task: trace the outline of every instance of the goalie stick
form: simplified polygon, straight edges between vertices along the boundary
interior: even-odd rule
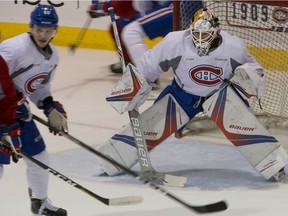
[[[185,183],[187,182],[187,178],[182,176],[176,176],[157,172],[152,166],[151,160],[150,160],[148,151],[146,141],[144,137],[141,117],[138,109],[134,109],[128,112],[134,139],[137,150],[138,158],[143,177],[155,183],[160,184],[177,187],[184,187]],[[126,70],[126,66],[121,46],[119,35],[116,24],[114,11],[113,7],[108,8],[108,12],[110,16],[117,48],[118,54],[120,59],[123,72],[127,71]],[[132,68],[131,66],[131,70],[133,70]]]
[[[15,150],[14,146],[4,138],[2,138],[2,141],[5,146],[9,147],[18,158],[23,157],[27,159],[36,164],[45,170],[49,172],[57,177],[62,180],[83,192],[84,192],[94,198],[106,205],[110,206],[114,206],[127,205],[140,203],[143,201],[142,197],[138,196],[130,196],[115,198],[106,198],[96,194],[77,183],[71,179],[65,176],[59,172],[36,159],[23,152],[19,153]]]
[[[204,205],[196,206],[188,203],[179,198],[160,186],[155,185],[153,182],[146,179],[140,176],[135,172],[112,159],[98,151],[81,141],[71,135],[67,133],[65,133],[54,128],[47,122],[39,117],[33,114],[33,119],[46,126],[52,130],[56,132],[61,134],[64,137],[76,144],[84,148],[92,153],[93,153],[103,159],[117,166],[125,172],[149,187],[159,192],[175,201],[181,205],[189,209],[198,213],[209,213],[221,211],[226,210],[228,207],[225,201],[220,201],[215,203]]]

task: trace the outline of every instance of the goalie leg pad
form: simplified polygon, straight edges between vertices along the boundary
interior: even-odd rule
[[[227,138],[239,149],[242,154],[250,163],[263,177],[267,179],[271,177],[275,174],[287,163],[288,157],[281,145],[258,120],[236,93],[229,85],[214,94],[203,104],[203,108],[222,131]]]
[[[116,134],[107,141],[104,145],[100,146],[97,150],[105,155],[110,158],[116,161],[122,165],[128,168],[132,167],[137,161],[138,157],[137,156],[137,150],[134,144],[133,136],[132,134],[130,125],[124,128],[119,134]],[[99,159],[100,161],[101,170],[110,176],[114,176],[120,174],[122,171],[115,165],[102,159]]]
[[[141,114],[142,124],[143,124],[144,136],[146,140],[148,150],[151,150],[172,134],[181,127],[189,122],[189,118],[188,116],[181,107],[171,94],[168,94],[160,100]],[[100,146],[98,150],[102,153],[113,159],[129,169],[136,163],[138,159],[133,134],[129,123],[127,126],[108,140],[104,145]],[[121,173],[121,170],[115,166],[104,160],[100,159],[101,166],[103,171],[110,175],[116,175]],[[141,161],[141,163],[145,163],[145,161]]]

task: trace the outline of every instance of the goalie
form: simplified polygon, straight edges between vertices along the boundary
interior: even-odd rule
[[[125,90],[136,88],[135,81],[141,84],[141,88],[136,91],[132,100],[123,104],[123,97],[127,100],[128,94],[124,91],[113,91],[107,99],[119,113],[131,110],[140,106],[150,90],[149,83],[153,83],[161,74],[172,68],[174,72],[174,80],[161,93],[153,105],[141,114],[143,128],[148,150],[151,150],[169,136],[185,126],[193,117],[204,109],[231,142],[235,145],[254,168],[266,179],[274,178],[279,181],[287,181],[284,169],[288,157],[283,148],[275,138],[260,124],[249,106],[247,98],[263,96],[265,89],[265,76],[262,68],[248,51],[244,43],[240,38],[231,35],[220,29],[218,18],[214,16],[210,10],[205,8],[197,11],[194,16],[189,29],[170,33],[152,49],[146,52],[137,66],[138,71],[130,65],[119,82]],[[130,125],[127,125],[124,129],[114,136],[98,149],[103,153],[129,168],[133,166],[137,161],[136,149]],[[112,176],[122,172],[116,167],[101,160],[102,170]],[[126,76],[133,76],[133,82]]]

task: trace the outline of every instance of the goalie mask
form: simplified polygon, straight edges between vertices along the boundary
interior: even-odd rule
[[[204,8],[197,11],[195,14],[190,27],[191,35],[199,56],[207,55],[208,52],[214,39],[218,36],[219,31],[219,27],[218,18],[215,17],[208,9]]]

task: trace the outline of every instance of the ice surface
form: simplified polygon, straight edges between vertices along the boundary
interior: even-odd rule
[[[213,131],[204,134],[190,135],[179,140],[173,137],[168,139],[151,153],[151,160],[154,167],[157,171],[186,176],[188,180],[186,188],[162,187],[167,191],[194,205],[201,205],[226,200],[230,206],[225,212],[210,214],[208,215],[239,216],[274,216],[287,215],[288,206],[287,185],[265,180],[255,172],[237,150],[218,132]],[[123,175],[115,177],[99,177],[100,171],[97,156],[64,138],[51,135],[45,127],[38,125],[47,144],[47,148],[50,153],[50,166],[95,193],[105,197],[117,197],[133,195],[139,195],[143,197],[143,203],[129,206],[111,207],[104,205],[92,197],[54,176],[50,175],[49,196],[54,204],[67,209],[70,216],[149,216],[153,215],[174,216],[186,216],[195,214],[168,197],[148,187],[129,175]],[[68,114],[70,134],[74,136],[90,146],[95,147],[105,141],[129,122],[127,114],[119,115],[106,103],[105,96],[120,76],[111,73],[108,68],[109,64],[119,61],[116,52],[100,51],[79,48],[73,56],[67,48],[59,47],[61,61],[53,85],[54,98],[62,102]],[[5,173],[0,185],[0,197],[1,215],[6,216],[30,216],[30,202],[28,197],[24,163],[22,159],[18,164],[5,165]],[[274,130],[281,142],[285,142],[287,138],[286,132]],[[44,118],[43,114],[33,106],[31,111]],[[148,101],[141,107],[141,111],[151,105],[152,101]],[[139,166],[135,165],[132,170],[139,172]],[[170,78],[166,76],[163,82]]]

